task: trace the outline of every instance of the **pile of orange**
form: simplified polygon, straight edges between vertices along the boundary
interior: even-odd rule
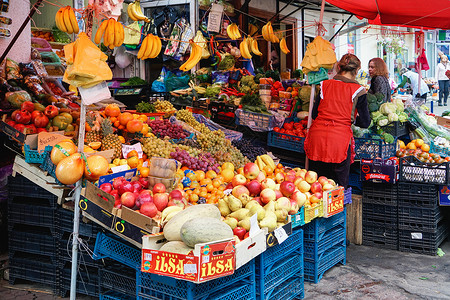
[[[427,144],[421,139],[415,139],[410,142],[405,146],[404,142],[402,141],[400,141],[398,142],[400,150],[401,149],[409,149],[414,150],[419,149],[425,152],[429,152],[430,148],[431,147]]]

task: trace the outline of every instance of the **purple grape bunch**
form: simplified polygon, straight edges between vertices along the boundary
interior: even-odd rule
[[[182,150],[176,147],[176,150],[170,153],[170,157],[178,161],[184,166],[192,170],[201,170],[205,172],[212,170],[218,173],[219,171],[219,165],[214,158],[210,153],[201,153],[196,157],[191,156],[186,150]]]
[[[176,124],[172,124],[169,120],[155,120],[150,122],[149,123],[149,127],[151,128],[152,132],[156,136],[160,138],[168,137],[172,139],[183,139],[187,137],[187,135],[183,129],[182,126]]]

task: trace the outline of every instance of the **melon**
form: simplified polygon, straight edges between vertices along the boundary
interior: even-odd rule
[[[177,253],[187,255],[192,251],[194,250],[194,249],[186,245],[184,242],[180,241],[170,241],[172,242],[168,242],[162,246],[159,250],[160,251],[164,251],[173,253]]]
[[[189,220],[184,223],[180,230],[180,234],[183,241],[187,246],[191,247],[195,247],[195,244],[212,242],[225,239],[232,238],[234,234],[229,225],[223,222],[219,219],[208,217],[203,217]]]

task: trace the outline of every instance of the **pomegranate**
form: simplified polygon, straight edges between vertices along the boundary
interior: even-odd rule
[[[50,120],[58,115],[58,108],[55,106],[53,105],[49,105],[45,108],[44,113]]]
[[[26,102],[23,102],[21,106],[21,110],[26,110],[30,113],[32,113],[34,110],[34,106],[33,102],[29,101],[24,101]]]
[[[29,111],[27,110],[20,110],[15,116],[15,121],[18,123],[25,124],[29,124],[31,120],[31,115]]]
[[[34,125],[39,128],[44,128],[49,124],[49,120],[47,116],[46,116],[41,112],[37,111],[40,113],[34,118]]]
[[[36,110],[32,112],[31,115],[31,121],[34,122],[35,118],[40,115],[43,114],[41,111]]]

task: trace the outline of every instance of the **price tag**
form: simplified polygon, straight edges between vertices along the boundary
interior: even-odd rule
[[[220,32],[221,27],[221,23],[223,12],[223,6],[219,4],[213,3],[211,7],[211,9],[209,13],[208,18],[207,30],[210,31],[216,32]]]
[[[146,160],[145,162],[144,160],[143,167],[148,167],[148,160]]]
[[[196,274],[197,272],[196,265],[194,264],[184,264],[184,273],[187,274]]]
[[[249,236],[252,237],[253,237],[258,233],[260,229],[259,224],[258,226],[257,214],[254,214],[250,219],[250,229]]]
[[[288,238],[288,236],[286,232],[283,227],[280,227],[274,230],[274,234],[277,239],[278,243],[280,244]]]
[[[295,215],[295,219],[296,221],[300,221],[300,215]]]
[[[418,239],[422,240],[423,239],[422,235],[423,234],[419,232],[413,233],[415,232],[411,233],[411,238],[414,239]]]
[[[115,166],[117,167],[112,167],[111,169],[113,173],[116,173],[128,170],[128,166],[126,163],[125,165]]]
[[[137,143],[133,145],[128,145],[122,144],[122,149],[123,157],[126,158],[128,153],[134,150],[136,150],[138,154],[138,157],[141,158],[143,157],[143,152],[141,143]]]
[[[224,195],[228,195],[232,193],[232,189],[228,189],[223,191]]]
[[[86,88],[78,87],[78,89],[80,93],[82,101],[83,104],[88,105],[96,103],[106,99],[110,99],[111,98],[111,94],[107,85],[105,81],[102,82],[90,88]]]
[[[210,261],[210,256],[209,255],[206,255],[202,256],[202,262],[203,264],[211,262]]]

